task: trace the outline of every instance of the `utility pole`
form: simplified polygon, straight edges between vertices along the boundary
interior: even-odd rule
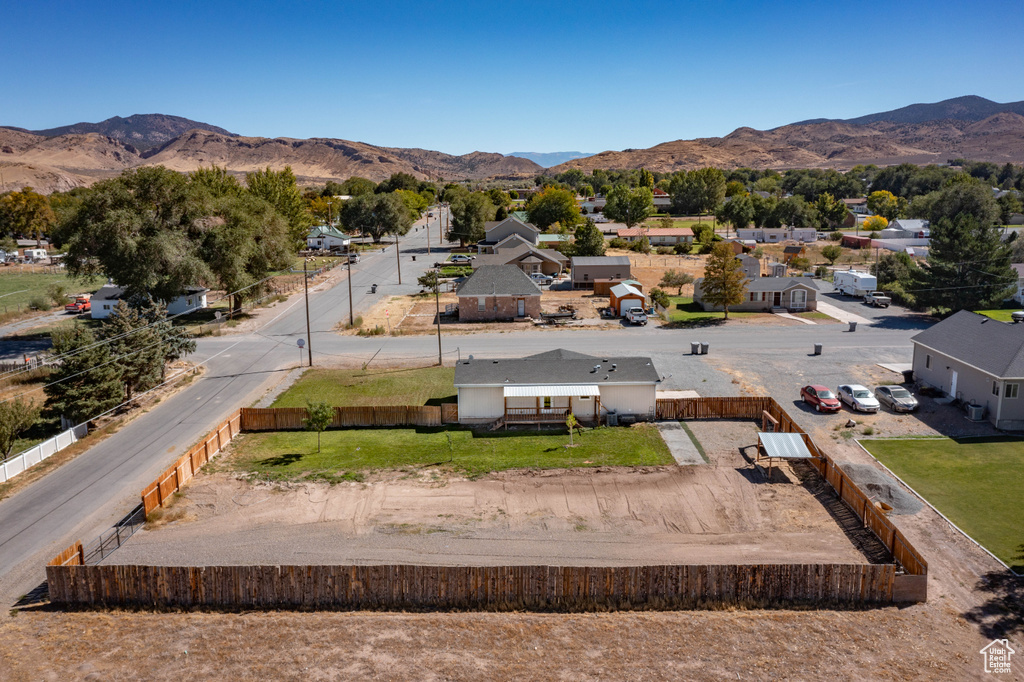
[[[348,290],[350,309],[350,326],[354,328],[354,316],[352,292],[352,276],[351,263],[352,265],[351,251],[347,255],[347,266],[348,274],[347,278],[348,282]]]
[[[308,289],[308,280],[307,267],[308,259],[304,259],[304,287],[306,314],[307,338],[307,342],[309,365],[311,367],[313,366],[311,337],[309,312]]]
[[[440,311],[439,308],[439,291],[440,285],[439,276],[439,271],[435,271],[438,273],[438,279],[435,279],[434,285],[435,291],[436,314],[437,326],[438,348],[438,362],[439,366],[443,366],[442,354],[441,337]]]
[[[429,217],[428,222],[425,227],[426,227],[427,245],[427,255],[430,256],[430,232]],[[440,207],[438,210],[438,219],[440,222]]]
[[[400,257],[399,240],[399,235],[397,230],[395,234],[396,238],[396,244],[395,242],[396,250],[396,258],[398,277],[398,284],[401,285]]]

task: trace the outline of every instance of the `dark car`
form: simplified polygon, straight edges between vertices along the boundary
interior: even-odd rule
[[[908,390],[900,386],[880,386],[875,389],[875,396],[881,404],[887,406],[895,412],[911,412],[917,409],[919,405],[918,401],[914,395]]]
[[[805,404],[813,405],[818,412],[838,412],[841,408],[841,404],[832,391],[825,386],[817,385],[808,385],[801,389],[801,397]]]

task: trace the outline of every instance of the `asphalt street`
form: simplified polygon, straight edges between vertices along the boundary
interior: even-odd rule
[[[43,580],[45,562],[76,539],[88,543],[139,503],[138,493],[188,447],[238,407],[251,404],[280,377],[299,363],[298,339],[306,337],[305,309],[300,295],[254,333],[200,339],[193,360],[206,363],[206,373],[194,383],[150,410],[83,454],[0,503],[0,599],[10,603]],[[833,372],[847,362],[910,361],[910,336],[928,323],[895,312],[878,318],[874,324],[852,332],[837,324],[785,326],[729,325],[688,330],[667,330],[653,326],[607,330],[541,330],[519,334],[495,333],[451,336],[443,339],[445,364],[467,357],[516,357],[560,347],[596,354],[651,355],[664,378],[664,388],[694,388],[704,395],[736,395],[739,387],[713,366],[716,359],[742,355],[755,371],[777,372],[775,360],[828,364]],[[382,366],[396,360],[437,360],[437,340],[434,336],[363,337],[335,335],[332,328],[349,317],[348,287],[343,277],[333,288],[310,291],[310,318],[314,364],[331,364],[343,358]],[[401,240],[401,285],[393,244],[382,251],[365,251],[360,263],[352,267],[352,297],[357,315],[385,296],[417,292],[416,278],[437,259],[439,227],[435,217],[430,224],[431,255],[427,256],[427,231],[422,220]],[[711,356],[689,356],[690,341],[710,343]],[[825,356],[810,358],[813,343],[825,345]]]

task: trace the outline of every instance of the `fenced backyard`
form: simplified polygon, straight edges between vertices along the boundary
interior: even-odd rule
[[[657,414],[659,419],[756,419],[778,432],[801,433],[814,458],[810,463],[842,501],[889,550],[896,564],[766,564],[599,567],[522,566],[474,567],[390,565],[364,566],[219,566],[197,567],[76,565],[85,559],[79,542],[66,550],[46,567],[52,602],[115,606],[385,608],[437,608],[575,610],[610,608],[693,608],[712,604],[777,606],[782,604],[879,603],[926,601],[928,564],[882,510],[825,454],[771,397],[658,399]],[[244,409],[229,418],[142,492],[145,513],[164,503],[240,430],[302,427],[304,408]],[[379,420],[442,418],[441,406],[378,408],[334,412],[337,424],[375,426]]]

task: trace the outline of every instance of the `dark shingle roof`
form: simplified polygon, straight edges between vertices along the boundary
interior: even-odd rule
[[[804,250],[804,246],[794,245],[789,246],[784,246],[784,253],[788,254],[792,253],[793,254],[799,254]]]
[[[522,261],[525,257],[534,256],[541,260],[546,260],[562,264],[568,259],[560,252],[550,249],[538,249],[528,244],[522,243],[517,246],[509,248],[502,248],[495,254],[484,254],[476,257],[473,262],[474,270],[487,265],[503,265]]]
[[[788,277],[761,277],[759,278],[747,281],[746,288],[748,292],[767,292],[784,291],[796,285],[803,285],[817,291],[819,289],[812,279],[808,278]],[[695,287],[700,287],[703,280],[703,277],[695,281]]]
[[[469,295],[476,296],[501,295],[540,295],[541,290],[521,269],[512,265],[485,265],[478,268],[459,288],[457,294],[459,296]]]
[[[1007,378],[1024,378],[1024,324],[1013,324],[1001,322],[973,312],[961,311],[910,338],[915,342],[971,365],[998,377]]]
[[[522,358],[508,359],[485,359],[463,360],[456,365],[454,385],[458,386],[477,385],[545,385],[626,383],[657,383],[661,378],[649,357],[600,357],[590,356],[563,349],[559,349]]]

